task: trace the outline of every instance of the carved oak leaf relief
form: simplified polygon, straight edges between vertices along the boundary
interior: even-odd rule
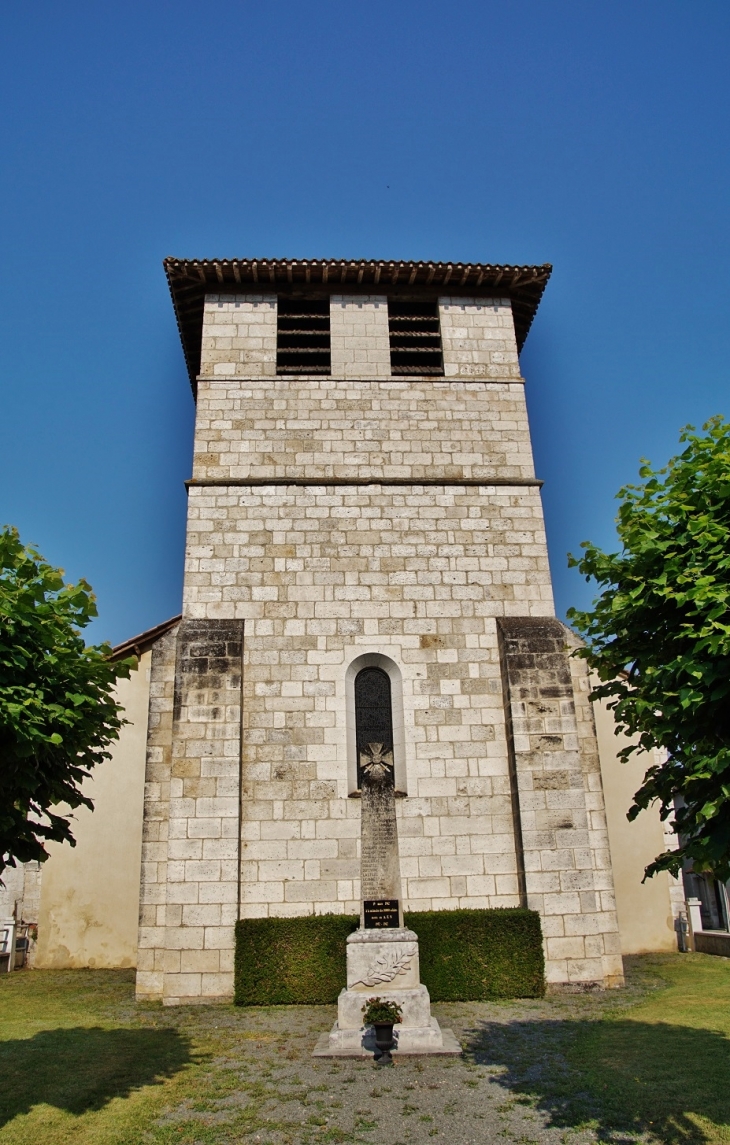
[[[402,971],[409,969],[411,960],[417,952],[417,944],[409,944],[405,946],[395,946],[394,949],[379,956],[360,981],[360,983],[368,987],[391,981]]]

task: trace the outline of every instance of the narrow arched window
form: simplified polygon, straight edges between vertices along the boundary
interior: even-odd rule
[[[365,667],[357,674],[354,684],[358,789],[362,786],[361,757],[371,755],[370,744],[380,744],[382,753],[393,752],[393,727],[390,677],[385,671],[377,667]]]

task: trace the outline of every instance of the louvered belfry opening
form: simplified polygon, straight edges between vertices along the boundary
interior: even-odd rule
[[[277,374],[331,374],[330,320],[330,298],[317,299],[305,298],[293,299],[279,296],[277,311]]]
[[[391,371],[393,375],[432,375],[441,376],[444,372],[438,306],[438,302],[414,302],[389,299],[388,307]]]

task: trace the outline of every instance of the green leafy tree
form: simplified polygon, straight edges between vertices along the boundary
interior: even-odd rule
[[[66,841],[74,845],[69,811],[80,806],[94,808],[91,801],[79,788],[92,769],[111,754],[106,750],[124,722],[112,693],[117,677],[128,677],[133,661],[114,662],[109,659],[110,645],[87,647],[79,633],[97,613],[94,596],[84,579],[76,585],[64,584],[62,571],[49,566],[35,550],[22,545],[16,528],[0,529],[0,876],[7,865],[47,858],[46,841]]]
[[[621,488],[617,528],[622,551],[608,554],[586,541],[582,557],[568,559],[589,580],[595,580],[601,590],[590,611],[569,610],[568,616],[588,643],[577,654],[586,659],[600,679],[591,696],[608,700],[619,729],[636,739],[619,753],[624,760],[638,750],[660,749],[667,759],[649,768],[628,815],[631,820],[652,803],[659,802],[662,819],[671,819],[680,847],[659,855],[646,869],[646,877],[665,869],[677,874],[686,859],[698,870],[712,871],[723,881],[730,877],[730,424],[715,416],[697,433],[689,426],[679,438],[686,448],[663,469],[655,470],[645,461],[639,473],[644,483]]]

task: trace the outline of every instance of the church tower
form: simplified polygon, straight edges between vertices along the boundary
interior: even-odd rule
[[[137,994],[171,1003],[231,998],[236,918],[360,912],[361,761],[393,753],[400,894],[408,911],[529,906],[541,914],[549,983],[618,985],[622,972],[599,764],[584,663],[568,657],[576,638],[555,617],[538,480],[535,476],[519,356],[551,268],[429,263],[265,260],[201,261],[168,259],[165,264],[197,406],[188,513],[183,619],[156,644],[152,664]]]

